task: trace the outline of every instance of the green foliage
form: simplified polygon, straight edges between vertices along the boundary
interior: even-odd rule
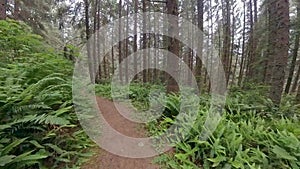
[[[0,70],[0,139],[0,168],[12,169],[25,168],[68,168],[81,163],[88,154],[83,151],[92,145],[91,142],[79,126],[78,121],[73,109],[71,80],[72,68],[71,62],[54,53],[49,52],[50,49],[43,44],[40,37],[30,33],[30,29],[26,25],[13,21],[0,21],[0,59],[3,61]]]
[[[39,35],[33,34],[31,33],[31,29],[26,25],[23,23],[11,20],[7,20],[7,21],[2,20],[0,23],[0,57],[1,61],[11,61],[15,60],[24,61],[24,56],[30,56],[36,52],[41,52],[41,50],[46,48],[43,48],[42,39]]]
[[[131,99],[132,102],[135,107],[139,110],[148,110],[149,108],[149,102],[151,98],[151,96],[150,92],[152,91],[156,91],[158,90],[162,91],[166,90],[162,87],[164,86],[147,84],[131,83],[129,86],[129,91],[126,92],[126,90],[127,86],[118,87],[119,91],[115,91],[113,94],[112,91],[111,84],[107,83],[105,84],[97,84],[95,87],[95,91],[97,95],[110,99],[117,99],[122,100],[123,98],[127,99]]]
[[[174,94],[170,94],[169,96],[168,94],[168,98],[167,96],[164,102],[164,105],[165,109],[163,113],[163,116],[171,118],[173,118],[173,117],[178,115],[180,111],[180,109],[181,97],[178,95]]]
[[[268,88],[264,86],[259,86],[252,84],[248,84],[246,88],[248,89],[243,89],[239,87],[232,87],[230,90],[229,95],[226,101],[226,108],[229,113],[234,113],[235,110],[246,111],[254,110],[253,111],[264,113],[262,112],[271,112],[274,106],[272,102],[268,97]]]
[[[229,95],[222,118],[215,132],[206,140],[202,140],[201,133],[204,129],[203,127],[209,110],[210,98],[201,98],[201,102],[197,120],[193,126],[186,140],[181,141],[176,145],[174,154],[170,155],[163,155],[155,159],[156,162],[165,166],[165,168],[180,168],[184,169],[189,168],[193,169],[202,168],[239,168],[243,169],[276,168],[300,168],[300,132],[299,128],[300,123],[298,118],[292,118],[280,109],[271,108],[272,103],[267,99],[259,94],[261,90],[252,88],[247,92],[241,90],[233,89]],[[147,125],[152,135],[158,135],[167,129],[170,125],[176,122],[171,118],[167,117],[160,121],[152,122]],[[178,110],[177,106],[180,101],[180,96],[175,99],[174,95],[170,95],[168,101],[174,103],[167,103],[174,106],[167,108],[176,114]]]
[[[108,99],[112,99],[111,92],[111,85],[109,84],[97,84],[95,87],[95,93],[100,96],[104,97]]]
[[[161,155],[155,159],[156,163],[163,165],[163,168],[172,168],[193,169],[202,168],[206,169],[215,168],[232,168],[251,169],[296,168],[300,168],[300,134],[299,109],[292,97],[285,97],[280,108],[274,107],[273,103],[267,96],[268,88],[264,86],[257,86],[249,84],[246,90],[235,87],[231,88],[224,108],[224,112],[217,128],[213,134],[206,140],[202,140],[201,134],[204,130],[204,124],[209,111],[211,98],[207,95],[200,96],[199,112],[186,112],[183,118],[187,119],[196,115],[198,120],[193,124],[186,124],[184,119],[175,119],[178,114],[180,109],[190,105],[181,103],[182,99],[181,95],[173,94],[156,98],[165,108],[163,116],[159,119],[148,123],[147,127],[151,136],[158,136],[167,130],[170,126],[175,124],[181,127],[192,128],[185,140],[180,141],[175,147],[174,153]],[[148,104],[151,97],[150,93],[152,88],[150,85],[131,84],[129,93],[127,93],[132,102],[141,110]],[[96,85],[96,93],[106,97],[111,98],[111,86],[107,84]],[[185,130],[181,129],[177,131],[177,137],[171,138],[176,141],[187,133],[180,133]],[[117,98],[127,97],[126,93],[121,90],[115,94]],[[157,86],[156,89],[162,89],[162,86]]]

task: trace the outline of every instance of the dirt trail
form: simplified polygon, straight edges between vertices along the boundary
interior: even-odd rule
[[[110,153],[104,150],[99,149],[94,157],[81,168],[86,169],[159,169],[159,166],[152,164],[153,158],[139,159],[133,159],[121,157]],[[140,124],[130,121],[126,119],[121,115],[119,113],[112,102],[106,99],[101,98],[97,98],[98,104],[102,113],[105,118],[114,129],[125,135],[133,137],[145,137],[146,130],[145,132]],[[118,106],[119,109],[121,106],[121,111],[129,111],[126,107],[119,105]]]

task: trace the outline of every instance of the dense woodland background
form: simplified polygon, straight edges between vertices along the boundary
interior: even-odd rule
[[[97,30],[119,18],[136,12],[143,17],[143,24],[127,22],[122,33],[128,34],[127,30],[132,29],[136,34],[115,45],[111,51],[104,56],[99,55],[101,49],[96,47],[88,53],[91,81],[95,80],[97,93],[104,97],[110,97],[110,81],[119,63],[127,57],[138,50],[152,48],[166,49],[179,57],[181,62],[147,55],[147,49],[142,57],[135,57],[132,63],[125,63],[125,71],[118,72],[122,81],[128,82],[128,71],[137,72],[137,68],[152,64],[169,67],[190,84],[193,75],[183,76],[182,63],[187,64],[196,78],[201,94],[201,105],[198,113],[199,118],[188,139],[177,145],[175,155],[162,155],[155,161],[168,168],[222,168],[226,167],[239,168],[300,168],[300,135],[299,124],[300,82],[299,42],[300,34],[300,1],[274,0],[227,0],[147,0],[143,1],[113,0],[46,0],[42,1],[10,0],[0,0],[0,58],[1,62],[0,115],[0,167],[7,168],[61,168],[81,165],[77,160],[87,156],[84,152],[77,152],[93,145],[81,129],[74,113],[71,95],[71,80],[73,65],[79,56],[80,50],[89,39],[97,46],[105,36],[116,36],[112,30],[105,35],[98,34]],[[174,122],[172,116],[178,114],[180,103],[180,95],[175,81],[162,71],[150,69],[139,73],[134,80],[132,99],[141,110],[147,108],[149,89],[151,85],[164,86],[170,94],[165,105],[168,115],[164,118],[147,124],[149,132],[154,135],[160,133]],[[196,55],[206,57],[207,65],[212,65],[214,53],[206,49],[216,48],[223,65],[229,94],[226,104],[226,112],[213,136],[206,141],[199,141],[199,134],[209,108],[209,92],[211,88],[208,70],[215,71],[206,67]],[[174,15],[189,20],[204,32],[199,44],[201,50],[197,53],[175,38],[157,34],[140,34],[152,19],[142,12],[160,12]],[[168,28],[173,34],[177,34],[182,21],[167,20],[176,26]],[[97,66],[98,60],[104,60]]]
[[[134,13],[151,12],[162,12],[185,18],[199,27],[204,33],[203,41],[199,46],[206,49],[212,46],[219,50],[218,54],[222,61],[228,85],[245,86],[250,83],[260,84],[270,86],[269,96],[276,105],[280,103],[282,91],[286,94],[297,92],[299,76],[297,58],[299,38],[298,34],[299,12],[298,1],[259,1],[255,0],[247,1],[166,1],[102,1],[98,0],[90,1],[44,1],[40,2],[14,1],[8,1],[2,0],[1,18],[11,18],[24,21],[33,27],[34,32],[44,36],[59,49],[66,49],[66,56],[73,46],[77,47],[83,44],[94,33],[103,26],[123,16]],[[209,50],[197,53],[180,42],[158,34],[137,34],[147,26],[146,22],[151,19],[143,14],[143,25],[132,24],[124,26],[137,32],[136,36],[127,38],[124,42],[120,42],[111,53],[106,55],[99,68],[99,73],[92,78],[100,82],[109,79],[113,73],[117,62],[121,62],[124,58],[140,49],[145,49],[150,47],[167,49],[180,57],[193,70],[203,91],[209,91],[209,79],[207,75],[206,68],[202,66],[201,60],[196,59],[196,55],[205,55],[208,59],[208,66],[211,55]],[[144,66],[152,62],[165,65],[172,64],[180,73],[180,64],[154,57],[143,56],[142,58],[136,58],[133,65],[125,69],[134,69],[138,66]],[[137,80],[145,82],[155,82],[164,79],[159,77],[162,73],[157,70],[145,70]],[[97,66],[93,64],[103,56],[98,56],[98,48],[90,52],[90,67]],[[95,44],[104,42],[96,41],[103,35],[93,35]],[[124,81],[128,80],[125,73],[120,72],[120,76]],[[108,36],[114,36],[115,32],[108,32]],[[174,28],[174,33],[178,32],[178,28]],[[181,23],[177,23],[179,27]]]

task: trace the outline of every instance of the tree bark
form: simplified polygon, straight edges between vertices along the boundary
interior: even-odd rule
[[[291,85],[293,78],[294,73],[296,65],[297,55],[298,57],[299,43],[299,37],[300,39],[299,33],[298,33],[295,38],[295,45],[293,51],[293,56],[290,69],[285,90],[285,93],[288,94],[290,90]],[[294,86],[292,91],[294,92],[296,87],[295,88]],[[299,79],[299,76],[297,76],[296,79],[298,81],[297,79]]]
[[[244,72],[244,68],[245,56],[245,50],[246,52],[245,48],[246,34],[246,2],[242,2],[244,3],[244,8],[243,6],[244,12],[244,16],[243,20],[244,20],[243,24],[242,43],[242,53],[240,65],[240,68],[238,80],[238,86],[240,86],[241,88],[242,84]]]
[[[291,64],[287,81],[285,91],[286,95],[287,94],[289,93],[291,84],[292,82],[295,69],[297,57],[298,55],[299,46],[300,34],[300,3],[298,3],[297,6],[297,14],[296,31],[295,42],[293,51],[292,56],[292,60]]]
[[[248,66],[247,77],[247,81],[250,82],[259,83],[263,83],[264,79],[264,74],[262,70],[261,72],[263,65],[264,67],[263,62],[259,62],[259,58],[257,52],[257,44],[258,40],[256,30],[257,22],[258,18],[257,13],[257,0],[250,0],[249,4],[250,26],[250,31],[248,57],[248,63],[247,68]]]
[[[126,38],[127,36],[125,43],[125,84],[128,84],[129,80],[128,74],[129,76],[129,65],[128,65],[129,63],[127,58],[129,54],[129,47],[128,49],[129,41],[128,37],[129,33],[129,18],[127,18],[126,21]],[[129,14],[129,9],[127,6],[127,17]]]
[[[93,60],[91,50],[90,37],[90,27],[89,10],[89,2],[88,0],[84,0],[85,10],[85,24],[86,34],[87,46],[86,44],[87,48],[88,62],[89,67],[90,79],[92,83],[95,81],[95,77],[94,70],[95,70],[93,64],[94,61]]]
[[[106,79],[106,54],[103,53],[103,56],[100,56],[101,52],[100,44],[102,43],[105,44],[105,37],[103,37],[103,41],[101,41],[101,38],[102,34],[101,36],[99,29],[100,31],[101,25],[101,0],[97,0],[98,2],[97,7],[98,5],[97,10],[97,38],[98,36],[97,40],[98,56],[97,55],[98,59],[99,73],[99,77],[101,81],[102,79],[102,78]],[[104,51],[105,51],[105,49],[101,49]],[[102,61],[101,58],[101,57],[103,57]],[[102,65],[103,67],[103,68],[101,67]]]
[[[222,63],[223,63],[226,80],[226,84],[228,84],[228,78],[230,74],[230,67],[229,63],[230,57],[230,48],[231,36],[230,21],[231,23],[230,16],[230,1],[225,1],[225,9],[223,6],[223,14],[226,18],[224,19],[223,34],[224,38],[223,42],[222,57]]]
[[[233,72],[232,80],[231,85],[234,85],[235,84],[236,74],[238,63],[239,54],[240,46],[240,39],[239,39],[237,51],[238,51],[236,54],[235,62]]]
[[[113,45],[114,47],[113,41],[111,41],[111,47],[112,45],[111,53],[111,57],[112,71],[111,69],[112,76],[115,72],[115,55],[114,57],[115,54],[114,49]],[[113,28],[112,31],[111,38],[114,39],[114,34],[115,32]],[[109,72],[110,74],[110,71]]]
[[[137,55],[136,53],[138,49],[137,36],[138,38],[137,31],[137,25],[138,27],[137,23],[138,7],[138,0],[134,0],[134,10],[136,15],[134,17],[134,38],[133,42],[134,40],[133,44],[134,42],[133,46],[134,58],[134,64],[133,62],[135,78],[134,80],[137,80],[137,78],[136,74],[138,73],[137,70]]]
[[[13,14],[15,19],[18,20],[20,19],[20,1],[19,0],[15,0],[14,3],[14,13]]]
[[[289,45],[289,1],[285,0],[270,0],[270,27],[271,35],[270,40],[272,49],[273,50],[269,52],[271,57],[274,61],[272,65],[273,69],[272,70],[270,96],[271,100],[277,105],[280,105],[281,99],[284,84],[285,74],[285,69],[287,65]]]
[[[100,38],[97,30],[98,30],[99,19],[98,10],[98,5],[99,1],[97,0],[95,0],[94,9],[94,28],[93,33],[94,31],[93,39],[94,37],[93,51],[93,55],[94,65],[93,65],[95,69],[95,77],[97,82],[101,80],[101,67],[99,61],[100,60],[99,57],[100,52],[99,51],[99,46],[100,44],[98,40]]]
[[[0,20],[5,20],[7,16],[6,14],[7,6],[7,0],[0,0]]]
[[[296,97],[296,101],[299,105],[300,101],[300,89],[299,91],[300,87],[299,85],[298,88],[298,89]]]
[[[170,52],[177,56],[179,56],[179,41],[175,38],[179,36],[178,20],[176,19],[171,17],[168,18],[169,26],[169,30],[171,37],[169,37],[170,41],[169,39],[168,49]],[[170,56],[167,60],[168,71],[173,73],[173,76],[176,76],[173,78],[174,77],[169,76],[167,83],[167,92],[170,93],[176,93],[179,91],[179,87],[175,79],[174,78],[179,76],[178,67],[178,60],[174,59],[169,59],[171,58]],[[178,12],[178,4],[177,0],[167,0],[166,2],[167,12],[168,14],[173,15],[176,17],[178,17],[179,13]]]
[[[148,34],[144,33],[146,29],[147,23],[147,17],[145,13],[147,8],[146,4],[146,0],[142,1],[143,20],[143,29],[142,27],[143,31],[142,44],[142,49],[144,49],[143,52],[143,81],[144,83],[148,82],[147,76],[148,74],[148,70],[144,69],[147,67],[148,56],[147,58],[147,35]]]
[[[123,80],[123,73],[121,64],[123,59],[123,54],[122,49],[123,51],[122,46],[123,46],[122,44],[122,40],[121,42],[120,40],[118,49],[119,57],[119,66],[118,64],[119,72],[119,79],[122,84]],[[119,30],[118,28],[119,34],[119,39],[121,39],[121,34],[123,33],[122,30],[123,26],[121,22],[121,19],[120,19],[122,16],[122,0],[119,0]]]
[[[292,90],[291,88],[291,93],[295,93],[297,88],[300,74],[300,65],[299,65],[297,73],[295,77],[295,79],[293,83]]]
[[[201,91],[201,83],[202,65],[202,60],[199,58],[202,58],[203,52],[203,39],[201,35],[201,38],[197,41],[198,43],[197,47],[198,47],[197,53],[198,57],[196,57],[196,62],[195,75],[199,90]],[[198,30],[199,28],[202,32],[200,33],[203,33],[203,16],[204,12],[203,7],[204,9],[204,4],[203,0],[198,0],[197,2],[197,6],[198,14],[197,12]]]
[[[254,33],[254,28],[253,15],[253,11],[252,0],[250,0],[249,3],[248,11],[249,15],[250,28],[250,32],[248,46],[249,49],[247,53],[248,54],[247,71],[247,75],[246,73],[247,78],[247,82],[252,82],[254,81],[254,77],[255,62],[256,62],[254,54],[254,37],[253,39]]]
[[[235,43],[235,28],[234,30],[235,26],[235,16],[233,16],[232,21],[232,30],[231,37],[230,52],[229,67],[228,69],[229,73],[227,79],[227,84],[229,84],[230,76],[234,76],[236,75],[232,72],[235,72],[235,70],[232,70],[232,66],[234,53]]]

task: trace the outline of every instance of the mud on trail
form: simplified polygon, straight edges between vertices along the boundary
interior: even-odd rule
[[[117,156],[99,148],[95,156],[83,166],[81,167],[84,169],[159,169],[159,166],[152,163],[153,158],[134,159]],[[130,121],[122,116],[111,101],[98,97],[97,102],[102,113],[106,120],[114,129],[127,136],[138,138],[146,137],[146,132],[141,124]],[[124,106],[118,103],[118,110],[126,112],[131,112]]]

